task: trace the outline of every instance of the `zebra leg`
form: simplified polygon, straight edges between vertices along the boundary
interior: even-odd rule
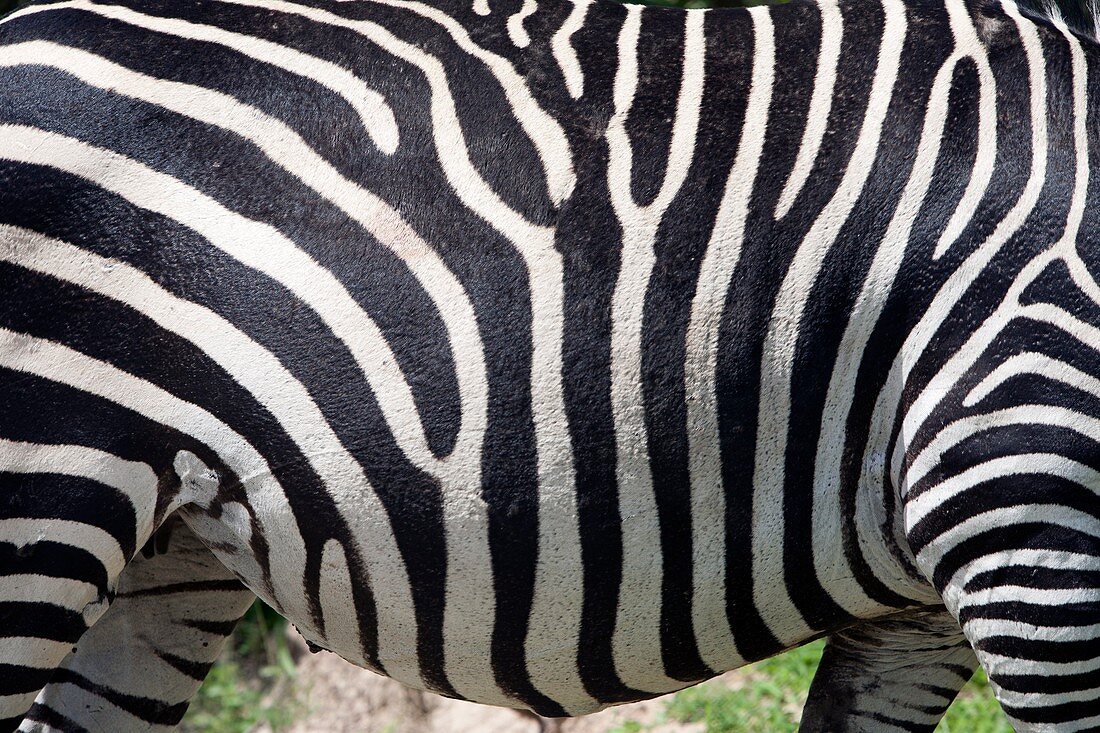
[[[936,481],[921,481],[906,499],[906,528],[919,567],[932,581],[972,645],[998,699],[1016,731],[1076,731],[1100,729],[1100,503],[1097,499],[1100,473],[1084,461],[1094,459],[1094,447],[1053,431],[1015,425],[1014,440],[1035,452],[990,458],[975,450],[955,452],[968,462],[936,471]],[[1054,437],[1064,455],[1058,455],[1042,441]],[[979,448],[995,444],[988,429]]]
[[[67,657],[36,701],[20,727],[20,731],[78,730],[119,732],[174,729],[238,620],[256,598],[214,556],[182,521],[173,518],[161,527],[144,553],[135,558],[121,575],[118,592],[108,611],[80,640],[76,650]],[[64,726],[53,725],[54,721],[66,721]]]
[[[976,668],[975,656],[954,618],[943,609],[918,612],[861,624],[830,636],[811,688],[800,729],[804,733],[842,733],[898,731],[933,731],[954,698]]]
[[[85,632],[104,614],[128,559],[149,535],[157,494],[157,478],[151,468],[97,449],[82,446],[22,442],[0,438],[0,732],[16,729],[37,695]],[[10,400],[4,403],[5,418],[13,411]]]

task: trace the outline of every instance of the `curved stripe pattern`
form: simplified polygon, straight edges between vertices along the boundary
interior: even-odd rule
[[[805,730],[930,730],[979,662],[1017,730],[1085,730],[1100,720],[1100,501],[1100,258],[1096,166],[1100,48],[1061,21],[994,0],[794,2],[767,7],[689,11],[564,0],[209,1],[202,9],[161,1],[60,0],[27,8],[0,23],[0,476],[0,637],[0,729],[172,728],[253,593],[285,613],[311,642],[416,687],[488,703],[568,716],[671,691],[824,635],[830,639],[805,713]]]

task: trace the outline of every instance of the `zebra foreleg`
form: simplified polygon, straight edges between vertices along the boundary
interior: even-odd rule
[[[970,677],[978,664],[955,619],[944,609],[919,612],[861,624],[829,637],[823,657],[813,682],[800,729],[804,733],[883,733],[889,731],[932,731],[958,692]]]
[[[140,554],[121,575],[117,596],[107,612],[80,640],[75,652],[68,656],[38,698],[19,731],[49,731],[48,720],[69,720],[75,730],[126,732],[174,729],[234,626],[255,598],[180,521],[169,520],[154,539],[155,554]]]
[[[999,701],[1018,733],[1095,730],[1100,728],[1100,517],[1096,496],[1097,474],[1090,469],[1063,459],[1039,456],[1015,463],[1020,473],[978,484],[983,494],[954,499],[955,506],[974,505],[970,514],[943,512],[941,523],[922,535],[919,527],[909,533],[923,571],[933,580],[972,645]],[[1061,460],[1060,476],[1039,476],[1049,465]],[[988,478],[993,460],[977,467]],[[916,544],[912,538],[926,539],[936,533],[928,544]]]

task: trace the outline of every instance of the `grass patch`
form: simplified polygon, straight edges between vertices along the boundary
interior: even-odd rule
[[[823,643],[819,641],[753,665],[745,670],[749,680],[743,689],[729,690],[714,686],[692,687],[675,695],[667,708],[668,719],[683,723],[705,723],[707,733],[775,733],[796,731],[801,709],[805,702],[813,674],[821,658]]]
[[[221,658],[211,670],[181,724],[182,733],[248,733],[264,723],[276,732],[285,729],[304,712],[304,705],[295,686],[295,666],[284,632],[287,621],[258,600],[237,626]]]
[[[980,668],[949,709],[947,714],[937,729],[937,733],[1014,733],[1012,728],[1003,712],[994,698],[985,673]]]

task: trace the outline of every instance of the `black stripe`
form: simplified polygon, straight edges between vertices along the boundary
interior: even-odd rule
[[[188,706],[188,701],[172,704],[165,701],[127,694],[99,684],[72,670],[62,667],[57,670],[51,682],[52,685],[70,684],[102,698],[109,703],[151,725],[175,726],[181,721]]]
[[[42,723],[62,733],[95,733],[84,728],[48,706],[34,703],[26,715],[24,720]]]
[[[36,574],[48,577],[61,578],[68,578],[93,584],[101,594],[106,594],[109,585],[106,570],[98,559],[86,550],[76,548],[58,541],[45,539],[30,545],[18,546],[8,542],[0,542],[0,576],[19,574]]]
[[[181,593],[185,594],[215,592],[239,592],[243,590],[242,584],[236,580],[206,580],[175,583],[117,593],[117,598],[132,598],[164,595]]]

